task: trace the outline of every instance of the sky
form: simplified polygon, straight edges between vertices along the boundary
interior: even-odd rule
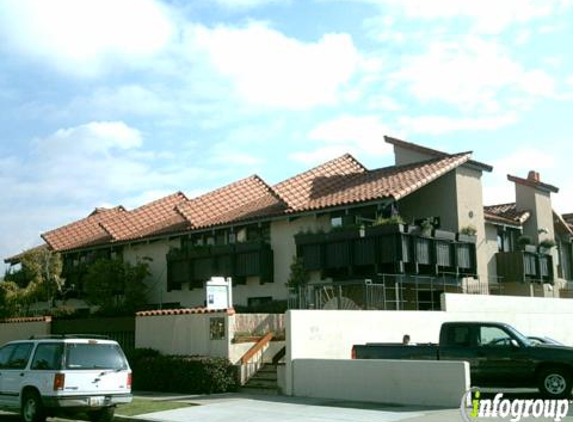
[[[514,189],[506,174],[525,177],[530,169],[538,170],[542,180],[562,189],[552,200],[557,212],[573,212],[573,179],[570,173],[573,125],[573,0],[126,0],[0,0],[0,257],[4,258],[41,243],[39,234],[88,215],[95,207],[123,205],[129,209],[179,190],[192,197],[256,173],[271,185],[348,151],[370,169],[393,165],[392,148],[382,140],[385,134],[448,152],[474,151],[473,159],[493,165],[495,172],[483,176],[485,205],[514,201]]]

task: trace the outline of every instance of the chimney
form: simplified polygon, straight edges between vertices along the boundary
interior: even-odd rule
[[[537,172],[533,170],[529,171],[527,179],[534,182],[540,182],[540,174]]]

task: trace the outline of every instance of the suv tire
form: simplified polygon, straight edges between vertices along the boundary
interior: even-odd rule
[[[21,417],[24,422],[45,422],[46,416],[41,399],[39,395],[36,391],[29,391],[24,393],[22,402],[21,407]]]
[[[569,373],[562,368],[556,367],[550,367],[540,371],[538,378],[539,388],[540,392],[545,396],[553,399],[568,398],[572,389],[572,379]]]
[[[88,413],[88,417],[91,422],[110,422],[113,420],[115,409],[115,407],[105,407],[107,408],[103,408],[96,411],[92,411]]]

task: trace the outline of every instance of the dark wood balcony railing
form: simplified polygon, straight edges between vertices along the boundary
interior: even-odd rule
[[[430,235],[423,235],[417,227],[396,224],[368,227],[362,232],[358,229],[339,230],[328,233],[306,233],[295,236],[298,257],[302,257],[304,266],[308,270],[354,269],[370,267],[375,272],[436,274],[441,273],[476,274],[476,257],[475,236],[457,236],[453,232],[435,231]]]
[[[511,252],[499,252],[496,254],[497,268],[497,272],[504,282],[525,282],[529,281],[546,282],[552,283],[554,281],[553,264],[553,259],[551,255],[541,253],[526,251],[515,251]]]
[[[173,250],[167,255],[167,268],[168,290],[180,290],[183,283],[189,283],[190,288],[202,288],[205,281],[214,276],[233,277],[233,284],[244,284],[247,277],[254,276],[260,277],[261,283],[273,282],[273,252],[269,244],[265,242],[247,242],[225,245],[199,246]]]

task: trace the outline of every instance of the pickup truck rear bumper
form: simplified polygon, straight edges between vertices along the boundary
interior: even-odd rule
[[[79,395],[77,396],[45,396],[41,398],[45,407],[52,408],[99,408],[113,406],[119,404],[123,404],[130,403],[134,397],[130,394],[120,394],[118,395],[102,395],[94,396],[96,395],[84,396]]]

